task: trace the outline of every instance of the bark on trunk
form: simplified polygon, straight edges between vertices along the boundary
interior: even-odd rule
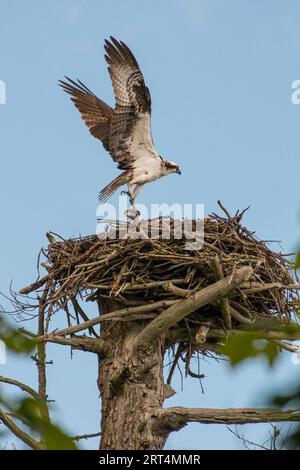
[[[98,385],[102,401],[101,432],[100,449],[107,450],[119,449],[124,450],[138,449],[143,450],[151,449],[158,450],[163,448],[166,437],[165,433],[153,428],[151,424],[151,412],[162,406],[164,397],[163,364],[163,345],[161,341],[156,342],[145,349],[133,352],[132,346],[136,337],[145,325],[143,321],[137,322],[104,322],[101,326],[101,339],[108,340],[114,346],[109,354],[103,359],[99,358],[99,366]],[[100,301],[101,315],[113,311],[117,307],[111,302]]]

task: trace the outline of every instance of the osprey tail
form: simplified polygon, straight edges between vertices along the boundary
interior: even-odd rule
[[[117,190],[123,185],[128,183],[129,182],[131,177],[131,173],[129,171],[125,171],[112,181],[105,187],[100,191],[98,198],[99,202],[103,203],[107,201],[115,192]]]

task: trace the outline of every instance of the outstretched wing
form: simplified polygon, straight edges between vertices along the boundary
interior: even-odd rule
[[[109,150],[113,158],[118,164],[119,168],[125,170],[137,167],[146,164],[160,164],[160,160],[154,146],[151,133],[151,100],[150,93],[145,84],[143,76],[138,64],[134,56],[130,50],[122,41],[118,41],[111,36],[110,41],[105,40],[105,49],[106,53],[105,58],[108,64],[108,68],[112,82],[116,101],[116,105],[111,120],[111,124],[109,144]]]
[[[114,112],[113,109],[100,99],[79,80],[76,82],[67,77],[65,77],[68,82],[60,80],[59,81],[60,86],[64,89],[64,91],[71,95],[71,99],[80,113],[82,118],[89,129],[91,134],[92,135],[101,141],[105,149],[109,151],[110,126],[110,122]]]

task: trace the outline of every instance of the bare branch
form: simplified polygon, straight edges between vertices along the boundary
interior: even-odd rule
[[[280,349],[284,349],[290,352],[295,353],[300,353],[300,348],[296,346],[289,343],[286,343],[279,340],[269,340],[272,342],[276,344]]]
[[[26,295],[33,291],[38,289],[42,286],[48,281],[49,277],[49,275],[46,275],[46,276],[42,278],[28,286],[20,290],[20,294],[25,295]]]
[[[183,279],[173,279],[165,281],[159,281],[143,283],[136,283],[128,284],[124,286],[124,291],[131,290],[142,290],[151,289],[159,287],[164,287],[171,283],[172,284],[182,284],[186,283],[186,281],[183,277]]]
[[[38,343],[37,350],[37,359],[38,377],[39,395],[40,399],[43,403],[41,407],[41,416],[46,422],[50,422],[50,418],[49,411],[47,404],[47,393],[46,389],[47,385],[46,372],[46,343],[43,341]],[[38,325],[38,335],[41,336],[44,334],[44,325],[45,315],[46,301],[50,287],[47,282],[43,294],[40,300],[39,308]]]
[[[84,336],[72,336],[72,338],[65,338],[59,337],[49,338],[45,340],[48,342],[64,345],[68,345],[75,349],[76,349],[88,352],[92,352],[98,354],[103,358],[107,353],[111,346],[105,341],[100,339],[94,339]]]
[[[239,312],[230,305],[230,311],[232,318],[233,318],[239,322],[239,323],[247,325],[252,325],[253,323],[250,319],[245,317]]]
[[[112,312],[92,319],[90,320],[74,326],[60,330],[58,330],[36,338],[37,341],[49,340],[58,336],[63,336],[84,330],[100,323],[111,320],[121,321],[136,320],[136,314],[139,313],[150,312],[156,310],[160,308],[165,308],[171,306],[180,301],[176,300],[162,300],[164,301],[155,302],[148,304],[135,307],[130,307]],[[143,316],[143,318],[147,318],[147,316]]]
[[[0,382],[9,384],[17,386],[17,387],[31,395],[34,399],[38,400],[42,399],[41,398],[38,392],[37,392],[29,386],[17,380],[9,378],[4,376],[0,376]]]
[[[225,278],[197,292],[191,294],[188,298],[178,301],[176,305],[172,306],[162,313],[143,329],[141,333],[137,337],[134,344],[135,348],[148,345],[155,341],[159,336],[177,323],[190,313],[209,303],[213,303],[219,300],[238,287],[242,283],[248,280],[251,276],[253,271],[251,267],[243,267]]]
[[[78,302],[76,298],[77,297],[72,297],[71,300],[73,307],[76,313],[79,314],[84,321],[89,321],[89,319],[88,317]],[[92,326],[89,330],[90,334],[92,334],[97,338],[99,338],[99,336]]]
[[[236,335],[244,334],[245,332],[250,331],[259,335],[260,335],[266,339],[279,340],[300,340],[300,333],[293,333],[277,331],[267,331],[260,329],[250,328],[252,329],[238,330],[229,330],[225,331],[220,329],[211,329],[206,336],[216,338],[224,338],[229,335],[231,336]]]
[[[185,298],[189,296],[192,292],[188,289],[184,289],[176,286],[173,282],[169,281],[163,286],[165,290],[166,290],[178,297]]]
[[[88,434],[79,435],[72,437],[71,436],[71,440],[75,441],[84,440],[82,439],[87,439],[95,437],[101,436],[101,432],[96,432],[98,433]]]
[[[283,410],[264,408],[234,408],[224,409],[202,408],[169,407],[171,408],[161,408],[152,415],[153,425],[156,426],[165,427],[167,433],[179,430],[190,422],[195,422],[207,424],[240,424],[278,422],[295,421],[300,421],[300,410]]]
[[[0,409],[0,420],[13,434],[19,438],[31,448],[35,450],[44,450],[45,446],[41,443],[38,442],[29,435],[15,424],[8,416],[4,411]]]

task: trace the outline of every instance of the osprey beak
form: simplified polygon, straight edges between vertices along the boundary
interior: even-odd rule
[[[181,170],[179,169],[175,172],[180,175],[181,175]]]

